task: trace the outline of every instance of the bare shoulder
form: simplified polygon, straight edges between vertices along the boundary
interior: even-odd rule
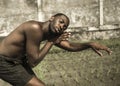
[[[36,31],[42,32],[42,22],[37,21],[33,20],[29,21],[28,21],[20,25],[22,28],[20,28],[24,30],[22,31],[29,32],[35,32],[33,31],[38,32]]]
[[[23,31],[26,35],[27,38],[32,39],[32,38],[37,39],[41,39],[41,38],[43,35],[42,27],[42,23],[38,21],[30,20],[32,21],[28,21],[24,23],[23,24],[24,28]]]
[[[42,26],[42,22],[31,20],[32,21],[28,21],[22,24],[25,26],[23,27],[30,28],[33,29],[31,28],[36,29],[40,29]]]
[[[42,23],[34,20],[30,20],[32,21],[27,21],[21,24],[13,30],[10,34],[11,35],[16,34],[17,32],[18,35],[22,34],[23,36],[23,34],[28,32],[32,32],[36,31],[37,33],[37,31],[42,32],[42,28],[41,30],[42,26]]]

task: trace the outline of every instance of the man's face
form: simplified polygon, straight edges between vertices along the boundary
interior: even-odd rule
[[[67,28],[69,24],[69,19],[62,15],[62,16],[55,17],[51,20],[50,27],[51,31],[56,34],[62,34]]]

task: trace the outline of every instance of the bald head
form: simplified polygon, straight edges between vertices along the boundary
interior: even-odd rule
[[[69,17],[62,13],[58,13],[52,16],[54,17],[58,17],[63,16],[67,19],[68,23],[68,26],[70,22]]]

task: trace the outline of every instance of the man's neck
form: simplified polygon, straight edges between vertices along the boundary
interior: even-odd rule
[[[45,39],[48,39],[53,37],[53,34],[51,30],[50,29],[50,21],[47,21],[42,23],[42,28],[43,34]]]
[[[49,34],[49,26],[50,22],[48,21],[44,22],[43,21],[42,27],[42,31],[43,29],[44,34]]]

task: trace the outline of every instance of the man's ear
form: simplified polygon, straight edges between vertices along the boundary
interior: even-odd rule
[[[52,16],[49,20],[49,21],[53,21],[55,17]]]

